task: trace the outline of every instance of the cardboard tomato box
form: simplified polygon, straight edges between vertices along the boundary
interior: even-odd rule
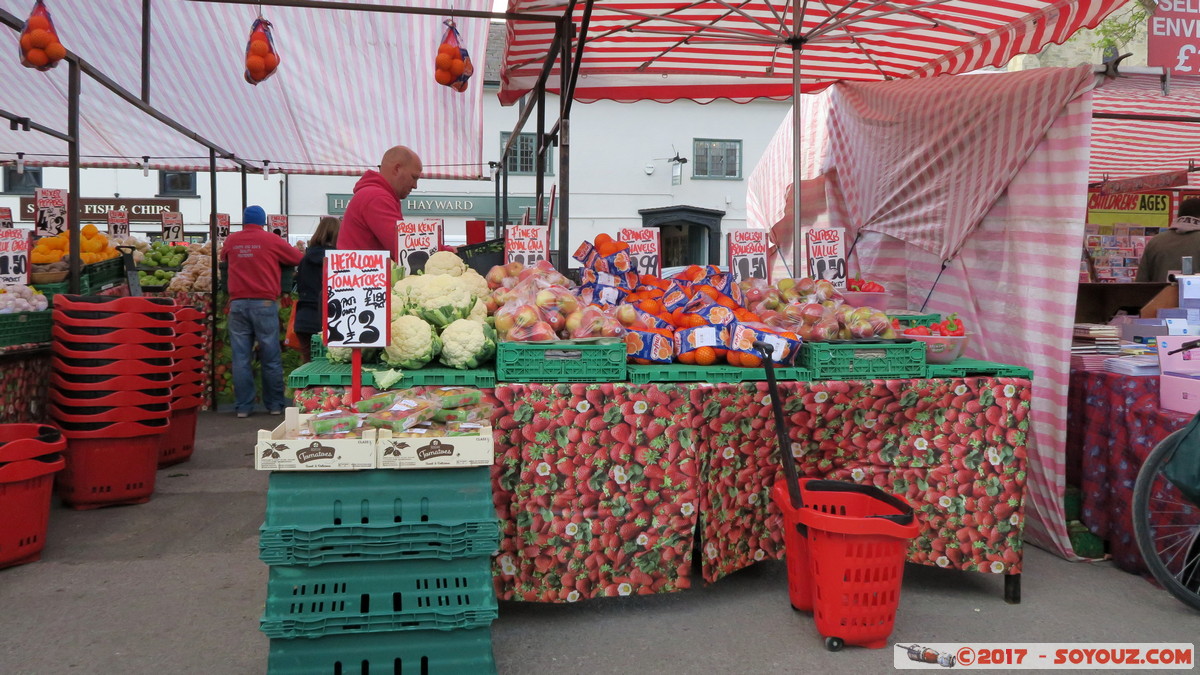
[[[339,471],[375,469],[377,434],[375,429],[361,427],[359,436],[355,438],[325,438],[301,437],[300,430],[312,415],[301,415],[296,407],[285,410],[284,422],[273,430],[260,430],[255,448],[255,469],[271,471]]]
[[[479,435],[459,436],[440,435],[436,432],[422,433],[419,426],[400,433],[407,434],[402,437],[388,429],[380,429],[377,446],[376,467],[382,469],[409,469],[452,468],[472,466],[491,466],[494,462],[494,436],[492,426],[482,421]]]

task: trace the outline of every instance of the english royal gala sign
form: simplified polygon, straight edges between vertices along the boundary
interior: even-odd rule
[[[1153,67],[1163,67],[1177,74],[1192,75],[1200,74],[1200,0],[1157,0],[1155,9],[1148,20],[1148,46],[1147,63]]]

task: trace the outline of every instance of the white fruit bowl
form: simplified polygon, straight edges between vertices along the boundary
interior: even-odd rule
[[[936,364],[949,364],[961,357],[969,341],[971,333],[961,336],[931,336],[901,334],[900,338],[916,340],[925,344],[926,348],[926,357],[927,363]]]

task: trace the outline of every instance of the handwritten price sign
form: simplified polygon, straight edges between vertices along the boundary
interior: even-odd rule
[[[184,228],[182,214],[179,212],[164,212],[161,214],[162,232],[162,239],[166,242],[184,242]]]
[[[549,260],[549,225],[527,225],[523,224],[511,226],[506,230],[505,249],[505,262],[519,262],[527,267],[531,267],[543,260]]]
[[[656,228],[623,228],[618,231],[618,240],[629,244],[628,252],[637,271],[642,274],[650,274],[661,277],[661,252],[660,231]]]
[[[0,285],[29,284],[29,231],[10,227],[0,229]]]
[[[769,246],[769,236],[765,230],[759,231],[744,230],[731,232],[727,236],[727,246],[730,271],[735,281],[741,281],[754,278],[770,281],[767,258]]]
[[[837,288],[845,288],[846,282],[845,237],[842,228],[822,227],[809,228],[805,233],[806,250],[809,269],[809,276],[815,280],[828,280]]]
[[[67,231],[67,191],[60,189],[36,189],[35,194],[36,211],[35,234],[37,238],[54,236]]]
[[[110,237],[128,237],[130,232],[129,221],[129,215],[127,211],[117,210],[109,210],[107,213],[107,232]]]
[[[278,236],[285,239],[288,239],[289,227],[288,216],[284,215],[273,214],[268,216],[267,229]]]
[[[419,221],[399,220],[396,224],[397,250],[398,259],[397,264],[411,274],[424,270],[425,265],[431,255],[439,250],[443,240],[443,219],[430,218]]]
[[[12,228],[14,227],[11,209],[7,207],[0,207],[0,229],[5,229]]]
[[[219,247],[230,234],[230,218],[229,214],[215,213],[216,237]]]
[[[385,347],[389,341],[390,298],[389,267],[390,251],[377,251],[332,250],[327,252],[324,263],[326,344],[331,347]]]

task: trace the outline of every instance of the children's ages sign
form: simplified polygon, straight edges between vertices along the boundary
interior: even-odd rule
[[[267,229],[271,232],[285,239],[288,239],[288,232],[289,224],[287,215],[272,214],[268,216]]]
[[[443,241],[443,219],[428,218],[419,221],[411,220],[399,220],[396,224],[397,252],[397,264],[410,275],[424,270],[425,264],[433,253],[438,251]]]
[[[549,260],[549,225],[530,225],[522,224],[509,226],[506,231],[505,246],[505,263],[519,262],[527,267],[531,267],[543,260]]]
[[[661,276],[661,254],[660,231],[656,228],[623,228],[618,231],[618,240],[629,244],[628,253],[635,267],[639,273]]]
[[[35,196],[36,209],[35,234],[37,238],[54,236],[67,231],[67,191],[60,189],[35,189]]]
[[[30,271],[29,258],[29,231],[10,227],[0,228],[0,285],[21,285],[28,284]],[[0,214],[1,220],[4,214]]]
[[[741,281],[754,278],[770,281],[767,257],[769,246],[769,234],[764,230],[742,230],[728,233],[727,242],[729,269],[735,281]]]
[[[109,210],[107,213],[107,232],[109,237],[128,237],[130,232],[129,223],[129,212],[121,210]]]
[[[815,227],[805,231],[805,239],[809,276],[815,280],[828,280],[837,288],[845,288],[846,282],[845,238],[843,228]]]
[[[331,347],[386,347],[389,341],[390,251],[331,250],[326,253],[324,266],[326,344]]]
[[[164,212],[161,214],[162,232],[162,240],[166,242],[184,242],[184,226],[181,212]]]

